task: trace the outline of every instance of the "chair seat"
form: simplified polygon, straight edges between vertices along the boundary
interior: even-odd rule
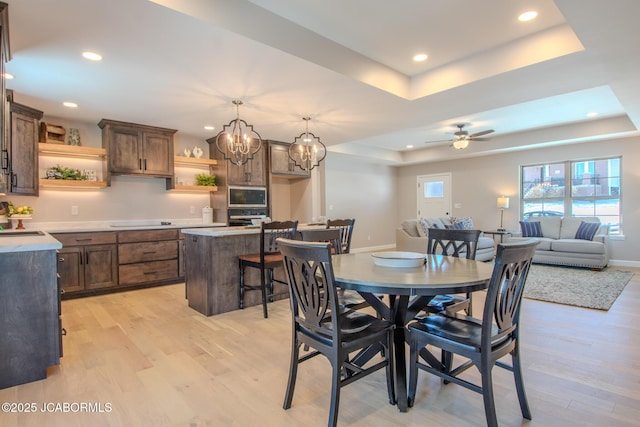
[[[282,255],[279,253],[275,253],[271,254],[265,254],[264,261],[265,259],[265,268],[271,268],[280,267],[282,264]],[[240,261],[248,265],[259,267],[260,265],[260,253],[255,253],[253,254],[249,254],[239,255],[238,257]]]
[[[431,312],[438,312],[445,311],[449,307],[454,305],[463,304],[469,300],[465,296],[455,295],[437,295],[429,302],[427,306],[427,310]]]
[[[468,346],[479,350],[481,345],[482,328],[482,324],[481,320],[471,317],[458,314],[455,318],[448,315],[438,315],[436,314],[412,323],[408,326],[412,333],[418,331],[423,333],[430,334]],[[494,346],[500,344],[506,340],[508,336],[504,336],[492,343]],[[492,336],[497,335],[499,331],[495,323],[492,327]]]
[[[368,338],[378,333],[384,333],[390,328],[394,327],[393,323],[359,311],[347,309],[340,313],[341,319],[341,329],[343,346],[350,347],[356,342],[364,338]],[[332,344],[330,336],[306,330],[307,334],[322,341],[328,345]],[[332,318],[329,316],[323,319],[322,325],[329,331],[333,330],[332,323]]]

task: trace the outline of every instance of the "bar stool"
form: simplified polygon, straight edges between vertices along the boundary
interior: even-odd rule
[[[275,279],[273,272],[274,268],[282,267],[282,257],[277,248],[277,238],[295,239],[298,221],[275,221],[268,223],[263,222],[261,225],[260,238],[260,252],[242,255],[238,255],[239,265],[239,308],[244,309],[244,296],[247,291],[258,290],[262,291],[262,301],[264,318],[268,318],[267,301],[273,301],[274,293],[274,282],[287,285],[285,281]],[[260,285],[249,285],[245,284],[245,267],[256,268],[260,270]]]

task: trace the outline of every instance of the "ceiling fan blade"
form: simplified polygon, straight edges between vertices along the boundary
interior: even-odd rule
[[[469,140],[476,141],[485,141],[489,140],[489,138],[485,138],[481,137],[477,138],[473,137],[469,137]]]
[[[495,131],[492,129],[488,129],[490,130],[487,130],[472,134],[473,135],[469,135],[469,138],[474,138],[492,133]]]
[[[424,143],[431,143],[448,142],[452,142],[456,140],[454,139],[445,139],[443,140],[436,140],[424,141]]]

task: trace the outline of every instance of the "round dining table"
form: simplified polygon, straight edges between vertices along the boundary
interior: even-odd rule
[[[352,253],[332,256],[332,262],[336,284],[339,288],[357,291],[377,312],[382,318],[393,321],[396,326],[394,333],[394,353],[395,365],[394,372],[396,388],[396,402],[399,410],[405,413],[408,409],[406,371],[406,324],[437,295],[473,292],[486,288],[493,272],[493,263],[439,255],[425,255],[425,262],[416,267],[378,266],[372,253]],[[383,294],[390,296],[388,305],[378,295]]]

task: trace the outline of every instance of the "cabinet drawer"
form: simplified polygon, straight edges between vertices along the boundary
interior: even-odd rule
[[[57,234],[53,233],[52,236],[63,244],[63,246],[75,246],[99,244],[109,244],[116,243],[116,232],[96,232],[94,233],[61,233]]]
[[[142,230],[118,232],[118,243],[144,242],[163,240],[170,240],[178,238],[178,229],[158,229],[154,230]]]
[[[126,285],[164,280],[165,279],[178,278],[178,259],[168,260],[122,265],[119,266],[119,273],[120,285]]]
[[[173,259],[178,257],[178,240],[170,240],[168,241],[134,243],[118,244],[118,250],[119,264],[127,264],[139,262]]]

